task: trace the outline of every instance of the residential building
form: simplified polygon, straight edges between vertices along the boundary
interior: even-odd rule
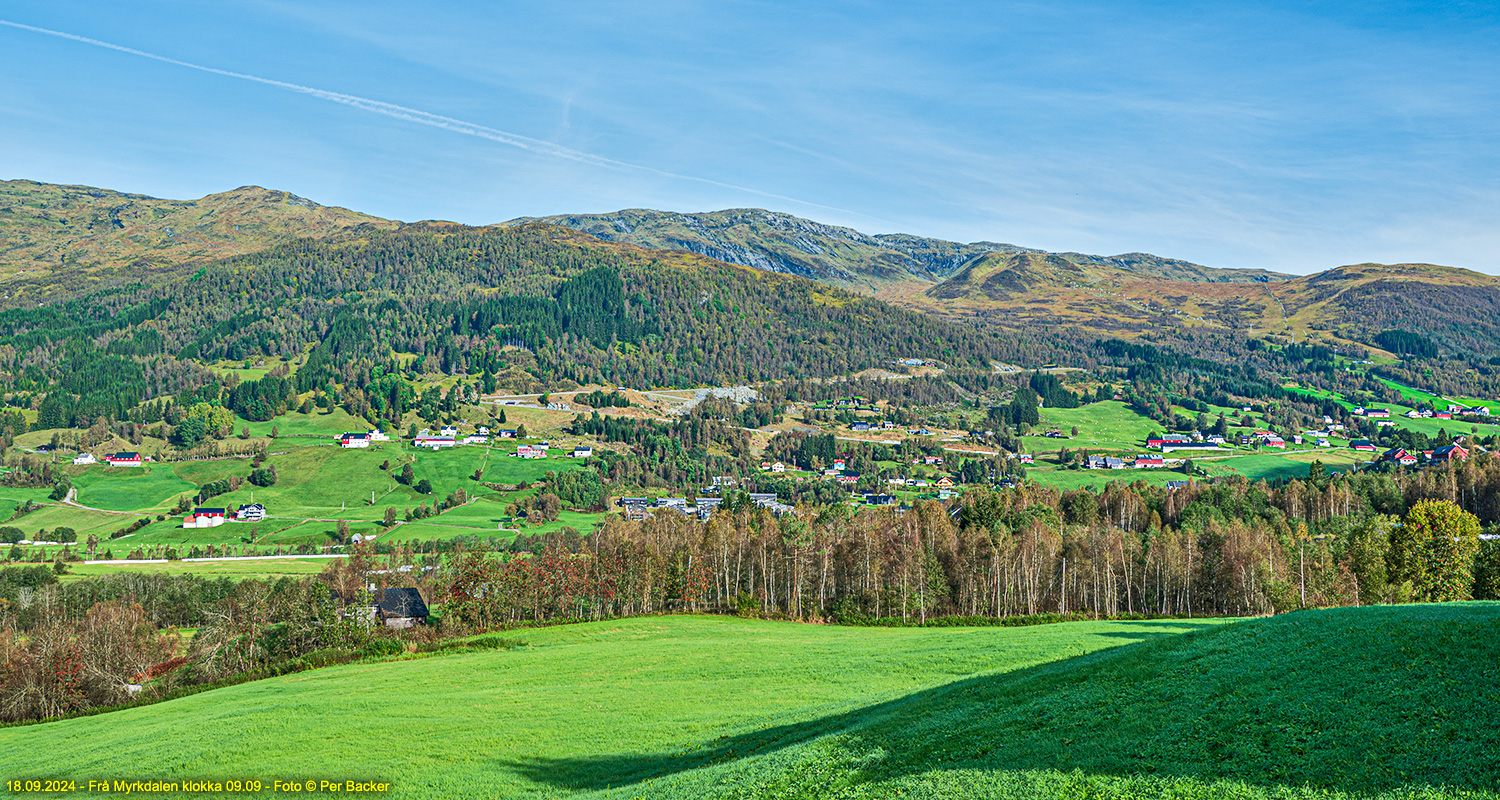
[[[1452,461],[1460,461],[1467,460],[1470,454],[1468,450],[1456,443],[1435,448],[1431,453],[1430,460],[1435,463],[1440,463]]]
[[[74,458],[72,463],[75,465],[87,465],[97,463],[97,460],[92,453],[82,453]]]
[[[266,510],[263,504],[257,503],[242,505],[235,511],[235,516],[236,520],[257,522],[263,520],[266,516]]]
[[[1388,461],[1404,466],[1410,466],[1416,464],[1418,460],[1416,456],[1412,455],[1403,449],[1398,447],[1389,450],[1382,454],[1381,459]]]
[[[410,587],[400,587],[374,591],[373,618],[388,628],[409,628],[419,624],[425,624],[429,616],[429,610],[418,589]]]

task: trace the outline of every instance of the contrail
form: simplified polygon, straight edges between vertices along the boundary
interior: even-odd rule
[[[0,19],[0,25],[86,44],[206,73],[258,83],[414,123],[426,125],[507,145],[530,152],[597,166],[640,171],[674,179],[695,182],[763,197],[842,213],[869,216],[858,212],[811,202],[711,179],[682,174],[609,158],[458,119],[368,98],[193,63],[75,34]]]

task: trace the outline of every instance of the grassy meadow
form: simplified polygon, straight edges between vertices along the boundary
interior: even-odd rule
[[[1070,440],[1041,440],[1044,444],[1036,444],[1034,449],[1055,449],[1058,445],[1072,449],[1144,451],[1146,438],[1153,434],[1163,432],[1160,424],[1139,414],[1120,401],[1100,401],[1072,409],[1044,408],[1040,410],[1042,424],[1060,427],[1066,436],[1074,426],[1079,427],[1079,436]]]
[[[268,560],[192,562],[175,561],[164,563],[132,564],[126,563],[102,564],[70,564],[68,573],[61,578],[65,582],[129,571],[135,573],[184,575],[189,574],[207,578],[225,577],[238,580],[252,578],[262,579],[286,576],[309,576],[321,572],[331,559],[321,558],[289,558],[267,559]]]
[[[117,775],[123,763],[139,778],[221,776],[390,780],[394,797],[688,797],[1325,798],[1500,796],[1499,730],[1486,722],[1500,715],[1500,603],[1304,611],[1270,619],[1071,623],[1023,628],[851,628],[706,617],[662,617],[555,627],[506,634],[514,646],[415,659],[359,663],[285,676],[106,715],[0,730],[0,771],[15,777]]]

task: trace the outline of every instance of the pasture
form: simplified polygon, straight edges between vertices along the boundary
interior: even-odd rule
[[[390,780],[394,797],[1034,797],[1325,798],[1398,796],[1495,798],[1500,781],[1500,730],[1477,722],[1500,716],[1493,666],[1500,657],[1500,603],[1467,603],[1309,611],[1227,625],[1225,620],[1086,622],[1019,628],[851,628],[706,617],[657,617],[510,632],[511,647],[413,659],[357,663],[245,684],[155,705],[72,720],[0,730],[0,770],[12,776],[90,777],[128,763],[139,778],[241,775]],[[376,733],[400,747],[345,747],[338,742]]]
[[[70,564],[68,573],[60,579],[67,582],[84,578],[123,573],[160,574],[189,574],[207,578],[225,577],[237,580],[251,578],[273,578],[285,576],[305,576],[318,574],[332,559],[314,558],[289,558],[261,560],[190,562],[175,561],[164,563],[136,563],[125,561],[103,564]]]
[[[1072,449],[1144,451],[1145,441],[1151,434],[1162,432],[1162,425],[1131,410],[1125,403],[1117,401],[1101,401],[1072,409],[1046,408],[1040,409],[1041,423],[1061,428],[1066,436],[1074,426],[1079,427],[1079,435],[1071,440],[1040,440],[1043,444],[1028,445],[1028,449],[1055,449],[1058,445]]]

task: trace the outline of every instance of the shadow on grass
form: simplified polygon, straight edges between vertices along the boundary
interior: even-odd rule
[[[833,759],[840,784],[855,785],[941,770],[1082,772],[1094,776],[1236,781],[1269,789],[1295,787],[1363,793],[1427,786],[1490,790],[1500,786],[1500,761],[1489,756],[1500,746],[1500,692],[1495,689],[1500,651],[1500,604],[1471,625],[1382,611],[1355,608],[1320,613],[1316,625],[1308,615],[1228,625],[1185,623],[1195,630],[1184,637],[1146,630],[1114,634],[1140,642],[1008,673],[974,677],[839,714],[709,741],[681,752],[509,761],[500,765],[539,784],[574,790],[621,788],[718,764],[754,769],[749,759],[779,753],[792,760]],[[1412,659],[1413,647],[1425,646],[1439,655]],[[819,740],[817,753],[784,752]],[[1477,687],[1465,696],[1453,686]]]

